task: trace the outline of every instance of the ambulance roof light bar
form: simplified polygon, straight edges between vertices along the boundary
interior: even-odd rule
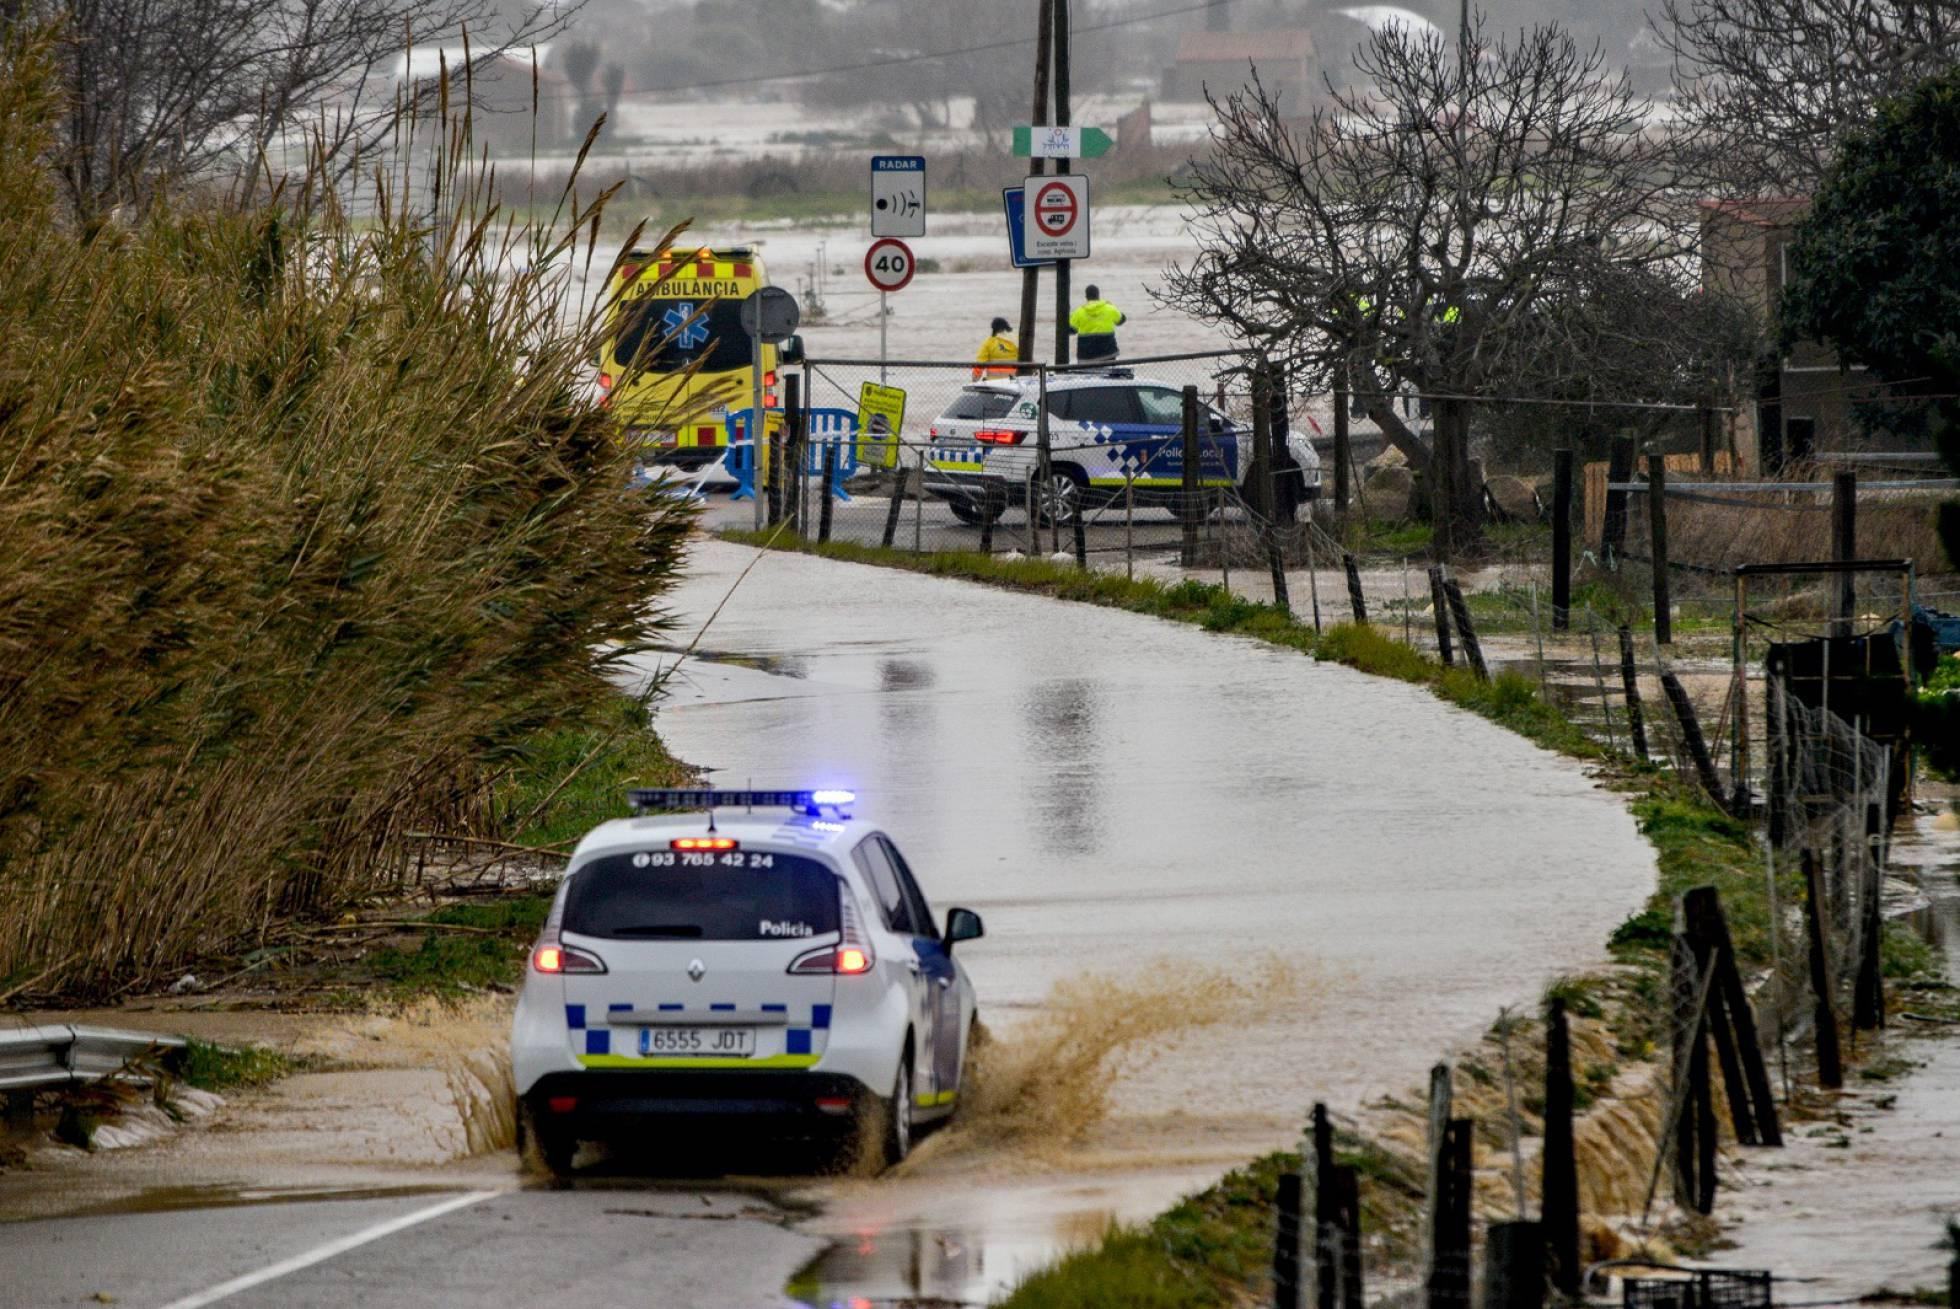
[[[838,789],[782,790],[687,789],[683,788],[637,788],[629,791],[629,800],[635,811],[705,809],[711,812],[718,807],[767,808],[785,808],[814,817],[829,816],[849,818],[848,810],[856,798],[854,792]]]

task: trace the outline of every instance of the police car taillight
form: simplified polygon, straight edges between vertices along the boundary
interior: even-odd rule
[[[786,971],[791,974],[829,974],[856,975],[869,972],[875,962],[875,956],[862,930],[854,898],[848,889],[840,882],[839,887],[840,913],[840,941],[836,944],[805,952],[791,962]]]
[[[554,941],[545,941],[535,947],[531,959],[532,968],[541,973],[552,974],[602,974],[608,971],[602,959],[592,953]]]
[[[1003,429],[981,429],[974,433],[975,439],[984,443],[1021,445],[1027,434],[1023,431]]]

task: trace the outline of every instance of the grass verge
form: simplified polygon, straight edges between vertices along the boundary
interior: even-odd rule
[[[278,1051],[259,1045],[228,1046],[192,1039],[187,1043],[176,1074],[187,1085],[213,1092],[260,1086],[287,1075],[296,1067],[292,1058]]]

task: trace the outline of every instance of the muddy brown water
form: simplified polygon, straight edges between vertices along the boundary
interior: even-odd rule
[[[1258,1150],[1291,1144],[1314,1098],[1346,1106],[1418,1081],[1432,1058],[1559,974],[1598,961],[1606,934],[1652,890],[1652,856],[1621,804],[1573,766],[1417,690],[1261,645],[1152,619],[920,576],[772,554],[729,594],[751,551],[709,541],[677,599],[684,640],[728,596],[701,646],[743,658],[689,661],[671,678],[658,725],[672,748],[726,786],[848,786],[906,850],[936,906],[968,905],[985,915],[988,937],[962,949],[986,1018],[1006,1046],[1134,1026],[1135,1037],[1068,1052],[1067,1067],[1036,1090],[1035,1127],[985,1115],[930,1142],[896,1180],[813,1187],[822,1214],[804,1227],[839,1242],[798,1289],[814,1302],[930,1296],[977,1304],[1112,1219],[1140,1219]],[[668,654],[643,659],[644,673],[673,664]],[[1164,1021],[1134,1025],[1140,1007]]]

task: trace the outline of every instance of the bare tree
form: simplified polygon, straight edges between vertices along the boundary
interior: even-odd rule
[[[90,222],[119,205],[146,203],[171,182],[207,173],[223,164],[249,170],[287,128],[304,125],[315,150],[350,167],[359,148],[376,142],[398,110],[396,87],[373,89],[409,45],[460,40],[466,31],[474,35],[472,60],[481,64],[561,29],[577,5],[530,2],[517,19],[496,23],[491,0],[77,0],[14,0],[8,21],[45,25],[62,41],[68,109],[56,161],[75,213]],[[407,95],[432,99],[443,92],[431,83],[407,82]],[[454,67],[458,89],[465,70]]]
[[[1646,109],[1622,76],[1605,75],[1599,50],[1584,50],[1555,26],[1488,43],[1479,24],[1465,60],[1447,39],[1391,24],[1375,32],[1356,53],[1354,90],[1336,91],[1304,121],[1291,121],[1255,75],[1248,88],[1217,102],[1212,154],[1196,160],[1184,188],[1202,253],[1168,277],[1167,303],[1222,324],[1270,357],[1290,363],[1319,385],[1345,375],[1363,408],[1426,481],[1444,549],[1464,543],[1480,518],[1480,490],[1468,478],[1469,407],[1482,399],[1594,391],[1634,371],[1667,374],[1695,365],[1688,315],[1657,310],[1687,306],[1695,290],[1694,219],[1667,143],[1644,130]],[[1429,397],[1436,415],[1428,443],[1394,411],[1398,392]]]
[[[1950,67],[1960,49],[1960,0],[1662,0],[1655,30],[1676,59],[1676,107],[1698,143],[1710,188],[1738,196],[1807,197],[1817,190],[1846,131],[1862,122],[1876,101],[1897,94],[1919,80]]]

